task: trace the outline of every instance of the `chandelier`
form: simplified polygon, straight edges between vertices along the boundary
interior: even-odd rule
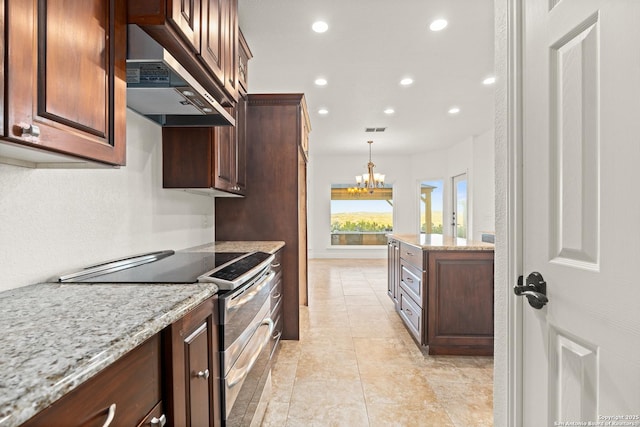
[[[369,161],[367,165],[367,173],[355,177],[357,186],[356,189],[359,191],[368,191],[371,195],[376,188],[380,188],[384,187],[385,174],[374,173],[374,169],[375,165],[371,159],[371,147],[374,141],[366,141],[369,145]]]

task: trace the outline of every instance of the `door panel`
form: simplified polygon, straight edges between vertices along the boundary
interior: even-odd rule
[[[598,108],[599,34],[598,15],[594,14],[574,28],[551,47],[550,81],[551,105],[551,127],[550,144],[552,197],[550,201],[551,221],[551,258],[556,262],[598,270],[599,228],[599,135]]]
[[[105,78],[105,73],[108,68],[107,60],[109,52],[108,42],[109,34],[108,30],[109,2],[96,2],[92,7],[83,2],[60,1],[43,3],[39,9],[39,38],[41,42],[38,53],[38,62],[46,65],[39,67],[37,98],[38,116],[106,138],[108,129],[108,106],[109,80]],[[73,33],[58,31],[61,22],[82,22],[86,24],[74,27]],[[84,42],[76,45],[70,55],[69,36]],[[69,90],[84,96],[69,96]],[[68,86],[73,81],[73,87]]]
[[[640,54],[623,47],[640,45],[640,3],[635,0],[524,0],[523,67],[523,274],[539,271],[546,281],[548,304],[538,311],[522,300],[522,417],[524,426],[547,426],[557,422],[598,421],[607,416],[637,415],[640,407],[640,318],[637,307],[640,294],[634,267],[640,258],[640,200],[629,185],[640,161],[640,122],[637,117],[640,106]]]
[[[171,2],[171,20],[180,31],[195,53],[199,53],[200,49],[201,31],[200,25],[201,19],[201,0],[174,0]]]
[[[220,83],[224,84],[224,61],[223,57],[225,36],[224,33],[224,15],[223,0],[209,0],[204,2],[202,7],[203,17],[202,21],[203,27],[200,53],[204,62],[211,71],[216,77]]]

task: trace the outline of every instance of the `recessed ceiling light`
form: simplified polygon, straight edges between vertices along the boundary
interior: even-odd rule
[[[404,86],[408,86],[412,84],[414,79],[406,77],[408,78],[403,78],[400,82],[400,84]]]
[[[392,108],[386,108],[384,111],[384,113],[390,115],[395,113],[395,110]]]
[[[322,108],[318,110],[318,113],[322,115],[325,115],[329,113],[328,109],[324,108]]]
[[[429,27],[431,31],[440,31],[447,27],[448,23],[447,20],[443,19],[436,19],[431,23]]]
[[[490,76],[490,77],[485,78],[482,83],[485,85],[490,85],[495,83],[496,79],[494,76]]]
[[[460,108],[458,107],[451,107],[448,111],[449,114],[458,114],[460,112]]]
[[[328,29],[328,25],[326,22],[322,21],[317,21],[313,23],[312,26],[313,31],[317,32],[318,33],[323,33],[327,31]]]
[[[324,86],[328,83],[326,79],[322,78],[318,78],[315,80],[315,84],[319,86]]]

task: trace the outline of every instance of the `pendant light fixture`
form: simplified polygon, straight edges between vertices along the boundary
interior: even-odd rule
[[[375,173],[374,170],[375,165],[372,161],[371,157],[371,153],[373,141],[366,141],[369,145],[369,160],[367,166],[367,173],[355,177],[357,186],[358,189],[365,190],[372,194],[376,188],[383,188],[384,186],[385,174]]]

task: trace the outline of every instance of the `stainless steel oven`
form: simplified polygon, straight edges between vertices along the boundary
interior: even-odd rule
[[[268,395],[263,396],[263,392],[270,389],[270,346],[274,323],[270,316],[270,294],[274,277],[269,264],[268,268],[262,271],[245,286],[219,295],[220,311],[221,363],[224,421],[227,426],[249,426],[262,419]]]
[[[270,317],[272,301],[271,295],[275,282],[276,275],[272,268],[274,255],[261,252],[243,253],[215,253],[160,251],[102,263],[59,277],[59,282],[112,283],[179,283],[214,282],[218,287],[219,317],[220,381],[222,393],[222,420],[224,425],[233,427],[259,425],[266,409],[271,389],[270,360],[274,330],[274,321]]]

